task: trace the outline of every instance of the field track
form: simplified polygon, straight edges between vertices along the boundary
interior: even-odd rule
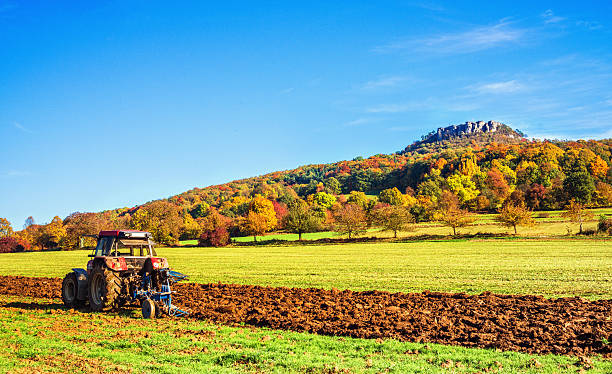
[[[598,354],[612,359],[612,300],[587,301],[580,298],[547,299],[540,296],[501,295],[486,293],[475,295],[425,292],[408,294],[377,291],[348,291],[239,285],[189,283],[176,285],[176,303],[191,309],[193,318],[226,324],[244,323],[256,326],[333,335],[366,338],[392,338],[402,341],[426,342],[527,352],[541,354],[549,353],[578,356]],[[39,298],[60,298],[60,278],[34,278],[3,275],[0,279],[0,294],[5,294]]]

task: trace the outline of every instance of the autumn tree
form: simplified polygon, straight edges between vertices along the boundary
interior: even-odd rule
[[[194,239],[199,238],[202,232],[202,228],[198,223],[196,219],[194,219],[190,213],[184,212],[182,216],[183,221],[180,232],[180,239],[184,240],[189,239]]]
[[[515,235],[517,232],[517,226],[532,226],[536,223],[532,216],[532,211],[527,208],[524,203],[518,204],[507,203],[499,210],[499,214],[496,218],[496,221],[507,227],[513,227]]]
[[[11,236],[13,233],[13,229],[8,219],[0,217],[0,238],[7,237]]]
[[[242,218],[240,224],[241,230],[246,233],[253,236],[255,242],[258,235],[262,235],[266,232],[275,228],[278,222],[276,217],[276,213],[272,202],[260,195],[256,195],[249,203],[248,212],[245,217]]]
[[[66,235],[65,242],[68,247],[76,248],[81,245],[80,239],[82,238],[84,244],[94,245],[95,241],[91,238],[84,238],[83,235],[93,235],[97,234],[102,230],[107,228],[107,223],[100,213],[85,213],[75,212],[66,217],[63,222],[66,229]]]
[[[378,200],[382,203],[391,205],[400,206],[404,205],[405,200],[403,195],[396,186],[392,188],[383,190],[379,193]]]
[[[63,221],[56,215],[49,224],[43,226],[39,236],[37,237],[36,244],[40,245],[43,249],[48,248],[54,248],[60,245],[62,241],[66,236],[66,229],[63,224]]]
[[[197,220],[198,223],[201,228],[201,233],[198,241],[198,245],[207,247],[210,246],[218,247],[227,245],[230,241],[230,234],[228,230],[232,222],[232,219],[222,215],[214,208],[209,208],[209,210],[205,217]]]
[[[349,240],[353,235],[357,235],[366,232],[367,224],[367,219],[366,214],[363,208],[356,204],[348,203],[337,208],[333,215],[335,222],[335,230],[341,234],[348,234]]]
[[[269,221],[264,214],[253,212],[255,211],[249,211],[246,216],[240,220],[240,227],[243,232],[249,235],[252,235],[255,242],[257,241],[257,236],[262,235],[269,230]]]
[[[583,230],[583,223],[586,221],[593,220],[595,216],[593,213],[585,209],[585,206],[575,200],[571,200],[569,204],[566,207],[566,211],[562,213],[562,216],[570,219],[571,222],[579,224],[579,234],[582,234]]]
[[[473,223],[474,219],[472,215],[465,209],[461,209],[458,197],[453,193],[445,189],[440,196],[438,203],[438,210],[435,215],[437,216],[438,220],[446,226],[452,228],[455,237],[457,228],[465,227]]]
[[[35,221],[33,217],[31,216],[29,216],[25,221],[23,227],[24,231],[25,230],[29,227],[35,224]]]
[[[288,207],[288,214],[284,217],[283,224],[286,230],[289,232],[298,234],[298,240],[302,241],[302,234],[305,233],[314,232],[320,230],[322,226],[322,219],[320,215],[315,214],[310,207],[308,207],[306,203],[301,200],[297,200]]]
[[[316,194],[310,195],[309,194],[308,201],[318,205],[325,208],[326,209],[330,209],[336,202],[336,197],[333,195],[323,192],[317,192]]]
[[[388,205],[375,208],[376,223],[385,231],[392,231],[396,239],[398,231],[409,231],[414,220],[407,207],[395,205]]]
[[[173,245],[177,243],[179,238],[183,222],[178,207],[166,201],[158,200],[142,206],[132,215],[132,219],[130,224],[133,229],[150,232],[156,242],[169,245]]]

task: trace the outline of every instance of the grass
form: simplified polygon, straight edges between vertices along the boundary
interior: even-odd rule
[[[333,337],[240,326],[236,327],[220,326],[201,321],[178,319],[144,320],[136,317],[136,312],[117,314],[85,313],[63,309],[57,300],[52,301],[0,295],[0,372],[105,372],[112,373],[133,372],[190,373],[212,372],[217,373],[249,372],[370,373],[388,372],[435,373],[439,372],[458,373],[490,372],[505,373],[572,373],[585,368],[578,358],[550,355],[539,356],[520,353],[416,343],[405,343],[392,340],[373,340]],[[591,373],[612,373],[612,361],[594,358]]]
[[[173,269],[190,275],[191,281],[269,285],[274,286],[332,288],[360,290],[374,289],[407,292],[419,292],[424,290],[475,293],[490,291],[499,293],[538,294],[550,297],[579,296],[591,299],[612,298],[612,247],[609,241],[568,240],[465,240],[366,243],[335,245],[300,245],[211,248],[159,248],[159,254],[167,257]],[[37,252],[4,254],[0,255],[0,275],[48,276],[61,277],[73,267],[84,267],[87,259],[85,250],[68,252]]]
[[[525,236],[559,237],[577,233],[579,225],[568,221],[568,219],[561,216],[564,211],[557,211],[535,212],[534,217],[537,225],[530,227],[519,227],[519,234]],[[469,234],[497,234],[504,235],[513,233],[512,228],[503,227],[495,221],[497,214],[475,214],[476,219],[473,224],[467,227],[458,229],[458,233]],[[435,222],[418,223],[413,226],[413,231],[401,233],[402,237],[409,237],[423,235],[452,235],[452,229]],[[597,220],[600,215],[612,216],[612,208],[589,209],[595,216],[594,220],[584,223],[583,230],[597,229]],[[298,234],[276,232],[257,237],[259,240],[281,240],[294,241],[298,240]],[[325,232],[309,233],[303,234],[303,240],[314,240],[328,238],[344,238],[348,237],[332,231],[323,231]],[[381,231],[377,229],[370,229],[365,236],[370,236],[386,238],[392,237],[392,233]],[[250,242],[254,240],[252,236],[231,238],[236,242]],[[198,244],[196,239],[181,241],[181,245],[194,246]],[[546,217],[541,217],[540,214],[546,214]]]

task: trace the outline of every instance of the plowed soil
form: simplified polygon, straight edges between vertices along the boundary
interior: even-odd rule
[[[548,299],[539,296],[484,294],[476,295],[426,292],[409,294],[367,290],[363,292],[240,285],[187,283],[176,285],[175,303],[192,311],[191,317],[227,324],[245,323],[250,325],[322,334],[369,338],[393,338],[403,341],[426,342],[537,353],[550,353],[579,356],[597,354],[612,359],[612,300],[587,301],[581,298],[568,298]],[[53,278],[5,277],[0,277],[0,293],[32,297],[60,298],[61,279]]]

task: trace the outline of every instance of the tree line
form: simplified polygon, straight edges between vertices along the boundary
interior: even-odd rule
[[[197,188],[169,198],[150,202],[136,207],[116,209],[97,213],[74,213],[63,219],[56,217],[49,224],[37,225],[32,220],[13,236],[23,247],[48,248],[55,246],[73,247],[79,245],[79,235],[95,233],[97,229],[129,228],[151,231],[159,243],[174,244],[179,240],[204,237],[202,243],[226,243],[231,236],[248,235],[258,236],[272,230],[292,230],[298,234],[330,228],[345,231],[350,236],[363,231],[362,224],[354,224],[356,220],[366,222],[366,227],[407,220],[413,222],[440,221],[455,230],[471,223],[475,211],[514,215],[517,222],[528,222],[518,217],[526,211],[562,209],[574,203],[584,207],[604,207],[612,205],[612,140],[598,141],[526,141],[516,144],[491,143],[484,145],[474,143],[463,147],[433,144],[388,155],[380,155],[328,164],[310,165],[204,188]],[[366,195],[377,195],[377,200],[367,199]]]

